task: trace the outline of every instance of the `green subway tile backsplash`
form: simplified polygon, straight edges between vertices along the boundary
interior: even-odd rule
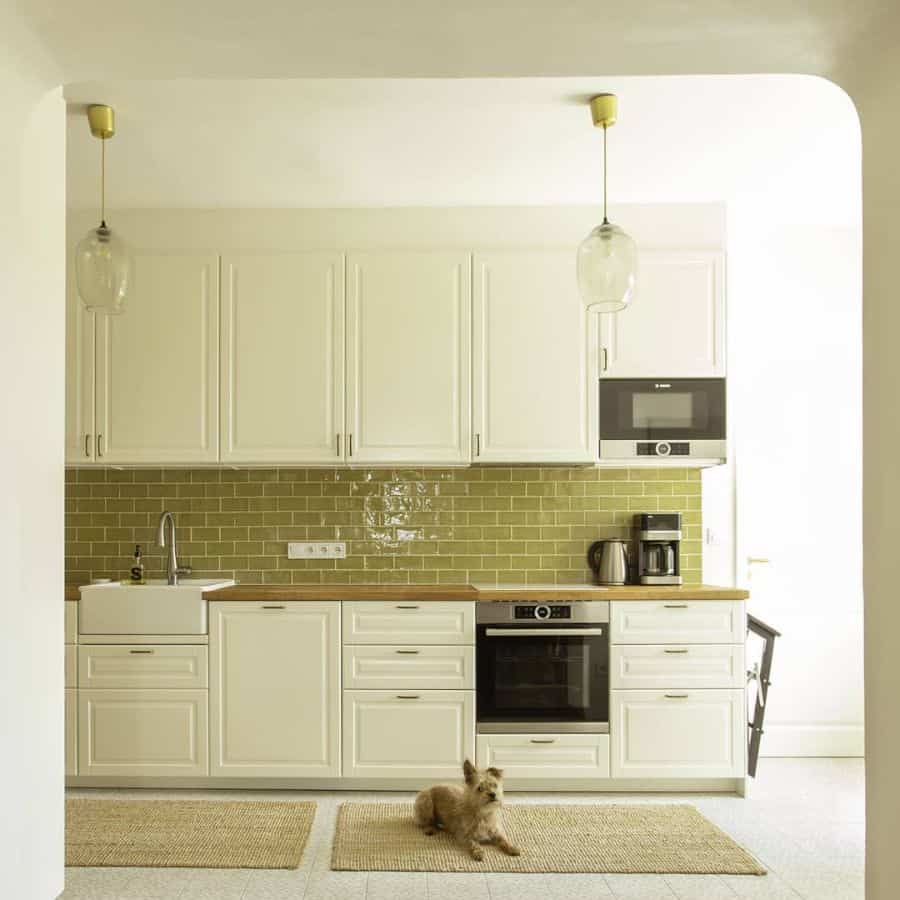
[[[165,559],[154,541],[159,514],[167,508],[176,515],[180,562],[192,565],[197,576],[224,575],[245,583],[361,583],[406,584],[481,582],[581,583],[592,579],[584,558],[588,545],[598,538],[628,536],[634,511],[681,511],[683,516],[682,573],[687,584],[701,581],[701,483],[699,470],[520,466],[448,469],[258,469],[68,470],[66,488],[66,580],[78,584],[96,577],[126,577],[135,543],[141,543],[148,577],[162,575]],[[286,542],[311,540],[346,541],[346,560],[287,560]]]

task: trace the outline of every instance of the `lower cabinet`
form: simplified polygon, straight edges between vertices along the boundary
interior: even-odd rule
[[[464,760],[474,758],[474,691],[405,690],[367,691],[343,691],[343,774],[349,777],[410,778],[428,779],[459,778]]]
[[[494,766],[503,770],[505,778],[552,779],[605,778],[610,775],[610,740],[608,734],[478,734],[477,739],[477,764],[480,768]]]
[[[201,690],[82,690],[78,691],[78,715],[79,775],[116,776],[205,776],[208,772],[207,691]]]
[[[610,718],[611,744],[611,775],[617,778],[704,778],[741,777],[745,772],[744,745],[746,727],[745,694],[743,690],[674,690],[611,690]]]
[[[340,601],[289,601],[280,603],[211,601],[209,618],[211,776],[259,777],[334,777],[340,775],[339,735],[340,721]]]

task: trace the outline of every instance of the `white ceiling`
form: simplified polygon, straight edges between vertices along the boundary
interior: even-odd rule
[[[592,126],[585,99],[604,89],[620,95],[620,121],[609,133],[611,202],[741,202],[787,209],[795,221],[855,222],[859,215],[859,136],[852,104],[836,87],[822,80],[798,76],[662,77],[658,78],[173,81],[78,84],[69,87],[68,162],[69,204],[76,208],[95,206],[98,197],[99,143],[90,136],[82,106],[90,102],[107,102],[117,109],[118,133],[108,146],[108,199],[114,207],[300,207],[596,204],[600,200],[602,132]]]

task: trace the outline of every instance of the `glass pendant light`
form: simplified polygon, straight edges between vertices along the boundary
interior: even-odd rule
[[[115,134],[115,114],[112,108],[102,105],[88,106],[87,114],[92,135],[101,140],[101,220],[99,226],[91,230],[78,244],[75,251],[75,264],[77,288],[83,303],[88,310],[109,315],[118,315],[124,311],[124,306],[131,284],[133,267],[131,255],[127,244],[108,227],[105,218],[105,142]]]
[[[577,251],[577,273],[579,289],[586,308],[592,312],[611,313],[625,309],[633,299],[636,284],[637,250],[634,240],[621,228],[609,222],[607,215],[607,129],[616,122],[617,98],[612,94],[602,94],[593,98],[590,103],[594,125],[603,128],[603,221],[582,242]]]

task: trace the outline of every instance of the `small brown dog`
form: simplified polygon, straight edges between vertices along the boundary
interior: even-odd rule
[[[425,835],[432,835],[440,828],[451,834],[468,849],[473,859],[480,861],[485,857],[481,844],[494,844],[505,853],[517,857],[521,851],[511,844],[503,831],[500,811],[503,795],[502,783],[503,771],[493,767],[480,771],[467,758],[463,767],[465,785],[438,785],[422,791],[416,796],[414,814],[416,824],[424,829]]]

